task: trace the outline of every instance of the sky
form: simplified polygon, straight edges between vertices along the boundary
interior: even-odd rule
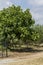
[[[19,6],[17,5],[21,6],[21,8],[25,10],[25,9],[29,8],[32,15],[36,22],[36,24],[41,24],[42,26],[43,22],[43,0],[0,0],[0,10],[7,7],[11,6],[13,4],[17,6]]]

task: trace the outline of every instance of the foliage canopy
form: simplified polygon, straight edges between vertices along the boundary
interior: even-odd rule
[[[0,11],[0,41],[4,43],[5,45],[5,43],[9,44],[10,42],[10,44],[18,42],[19,39],[20,41],[20,39],[24,41],[29,40],[35,40],[36,38],[36,34],[32,27],[33,26],[35,22],[32,18],[32,16],[29,9],[25,9],[27,10],[23,11],[20,6],[18,6],[17,7],[13,5],[12,6],[5,9],[4,7],[4,9]]]

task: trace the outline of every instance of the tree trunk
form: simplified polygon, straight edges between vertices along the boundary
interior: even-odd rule
[[[6,46],[6,57],[8,57],[8,50]]]
[[[3,57],[3,45],[2,47],[2,59]]]

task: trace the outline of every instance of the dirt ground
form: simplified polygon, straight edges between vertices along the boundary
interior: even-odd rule
[[[29,53],[24,52],[24,53],[13,52],[15,53],[12,53],[12,55],[15,54],[13,55],[15,56],[11,57],[0,59],[0,65],[43,65],[43,52],[31,53],[27,52]]]

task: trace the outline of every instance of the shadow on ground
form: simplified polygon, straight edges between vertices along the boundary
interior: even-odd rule
[[[24,48],[22,49],[10,49],[10,51],[15,52],[13,51],[18,52],[42,52],[43,50],[43,49],[41,50],[30,48]]]
[[[19,53],[28,52],[32,53],[43,52],[43,49],[39,50],[41,49],[38,49],[28,48],[16,49],[10,49],[9,47],[10,52],[18,52]],[[0,52],[0,58],[2,58],[2,52]],[[6,58],[6,54],[3,54],[3,58]],[[11,57],[13,55],[8,55],[8,57]]]

